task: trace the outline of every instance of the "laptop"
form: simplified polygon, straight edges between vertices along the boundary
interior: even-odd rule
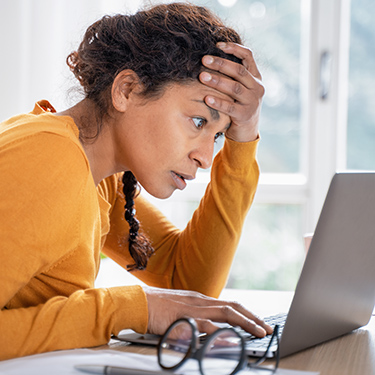
[[[372,314],[375,302],[375,173],[353,172],[335,173],[331,182],[295,292],[280,338],[279,349],[280,357],[284,357],[315,345],[338,337],[367,324]],[[247,350],[250,355],[262,355],[262,351],[254,345],[258,340],[251,340],[248,345]]]
[[[279,356],[284,357],[315,345],[341,336],[367,324],[371,317],[375,302],[375,172],[346,172],[335,174],[331,182],[295,292],[293,300],[288,313],[281,317],[283,320],[279,345]],[[247,342],[246,352],[250,356],[260,356],[264,355],[270,337],[262,339],[252,339]],[[157,344],[158,337],[153,335],[123,334],[116,337],[121,340],[147,344]],[[275,354],[277,347],[272,346],[266,356],[271,357]]]

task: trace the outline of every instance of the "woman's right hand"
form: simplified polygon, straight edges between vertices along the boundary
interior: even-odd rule
[[[256,336],[261,337],[272,333],[273,329],[261,319],[252,313],[240,304],[236,302],[218,300],[193,291],[165,289],[150,287],[143,287],[147,297],[149,318],[148,323],[148,333],[163,335],[170,325],[179,318],[188,317],[194,318],[198,326],[199,331],[210,334],[219,328],[214,322],[223,322],[228,323],[233,326],[239,326],[244,330]]]

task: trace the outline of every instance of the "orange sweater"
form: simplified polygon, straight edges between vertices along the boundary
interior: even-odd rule
[[[124,218],[124,199],[119,187],[119,176],[112,176],[102,181],[96,189],[90,170],[89,164],[78,138],[78,129],[71,118],[55,116],[48,101],[36,103],[33,113],[14,117],[0,125],[0,328],[0,360],[53,350],[94,346],[107,343],[112,335],[127,327],[139,332],[146,332],[148,320],[147,300],[140,286],[125,286],[95,289],[94,282],[99,268],[101,251],[123,266],[133,263],[127,248],[128,226]],[[259,172],[255,157],[257,142],[239,143],[228,140],[215,159],[210,183],[200,205],[184,231],[178,230],[154,207],[142,197],[136,199],[137,216],[156,250],[146,270],[133,273],[146,283],[158,287],[196,290],[208,295],[217,297],[225,285],[245,217],[255,193]]]

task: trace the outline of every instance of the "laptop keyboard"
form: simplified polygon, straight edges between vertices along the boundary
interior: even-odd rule
[[[272,336],[273,335],[268,335],[263,338],[258,338],[252,335],[248,334],[244,336],[247,341],[248,341],[252,348],[256,348],[260,350],[265,349],[263,350],[267,349],[267,347]],[[272,327],[273,327],[278,324],[279,328],[279,338],[280,338],[284,327],[287,315],[287,313],[281,313],[276,315],[275,315],[264,318],[264,321]]]
[[[251,348],[262,350],[266,350],[269,342],[273,334],[268,335],[263,338],[259,338],[239,328],[240,333]],[[265,317],[263,320],[272,327],[279,324],[279,338],[280,338],[286,321],[287,313],[281,313],[276,315]],[[208,336],[204,333],[198,336],[201,344],[203,344]],[[223,324],[224,327],[228,325]]]

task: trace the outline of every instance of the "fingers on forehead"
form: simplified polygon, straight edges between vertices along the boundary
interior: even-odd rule
[[[261,78],[261,76],[254,59],[252,50],[248,48],[235,43],[229,43],[226,43],[226,47],[222,48],[225,53],[231,54],[237,57],[242,60],[243,66],[253,75],[258,78]],[[229,63],[236,64],[236,63],[229,60],[225,60]],[[218,56],[216,59],[220,59]],[[221,65],[225,65],[222,62]],[[224,60],[226,59],[221,59]]]

